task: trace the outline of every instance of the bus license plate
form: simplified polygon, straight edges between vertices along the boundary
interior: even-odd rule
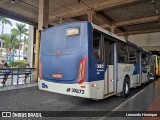
[[[63,75],[60,73],[56,73],[51,75],[53,76],[51,77],[58,78],[62,78]]]

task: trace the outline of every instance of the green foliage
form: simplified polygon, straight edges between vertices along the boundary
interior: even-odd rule
[[[16,49],[14,48],[18,45],[18,41],[15,34],[11,33],[12,34],[4,34],[0,36],[0,40],[1,38],[4,42],[4,47],[10,50],[12,49]]]
[[[15,50],[16,46],[18,46],[18,43],[17,34],[15,34],[15,33],[11,31],[11,33],[9,34],[4,34],[0,35],[0,39],[4,40],[3,41],[3,45],[4,44],[3,46],[6,50],[7,55],[6,53],[7,57],[6,55],[7,59],[8,62],[8,56],[10,53],[10,52]]]
[[[28,37],[28,29],[26,29],[26,24],[19,23],[21,24],[16,23],[16,28],[14,28],[10,31],[17,33],[15,34],[19,35],[20,39],[21,39],[22,35],[27,35]]]
[[[2,34],[3,36],[4,25],[7,24],[11,25],[12,27],[12,23],[8,18],[1,16],[0,17],[0,21],[2,25]]]
[[[26,62],[23,60],[19,60],[9,63],[9,66],[15,68],[25,68],[26,66]]]
[[[28,29],[26,29],[26,24],[21,24],[23,23],[18,24],[17,22],[16,27],[17,28],[13,28],[11,31],[15,33],[15,34],[19,36],[19,60],[20,58],[20,48],[22,40],[22,36],[24,35],[28,36]]]
[[[8,24],[12,26],[12,22],[7,18],[2,16],[0,16],[0,20],[2,24]]]

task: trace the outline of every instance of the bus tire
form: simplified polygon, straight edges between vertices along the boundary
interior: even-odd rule
[[[121,97],[125,98],[128,97],[128,96],[130,92],[130,83],[129,85],[130,81],[128,77],[125,77],[123,84],[123,89],[121,93]]]

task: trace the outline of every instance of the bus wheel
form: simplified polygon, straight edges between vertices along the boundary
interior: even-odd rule
[[[128,97],[130,90],[129,78],[125,77],[123,84],[123,89],[121,93],[121,97],[125,98]]]

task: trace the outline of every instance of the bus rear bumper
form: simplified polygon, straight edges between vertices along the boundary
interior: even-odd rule
[[[86,98],[95,99],[103,99],[104,95],[103,92],[104,94],[104,89],[103,85],[104,81],[103,80],[99,81],[89,82],[85,82],[81,84],[67,84],[55,83],[48,81],[43,80],[39,80],[38,83],[38,88],[41,90],[43,90],[57,93],[69,95],[74,96]]]

